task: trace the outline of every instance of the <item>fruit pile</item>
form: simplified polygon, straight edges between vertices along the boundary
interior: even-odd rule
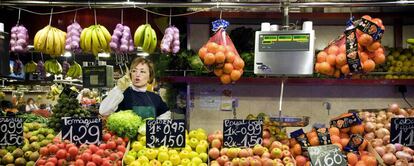
[[[208,157],[207,150],[209,145],[207,141],[207,135],[203,129],[197,129],[189,132],[186,136],[186,146],[183,148],[168,148],[163,146],[158,148],[146,148],[146,139],[145,135],[141,135],[138,137],[138,141],[134,141],[131,145],[131,150],[125,155],[124,160],[124,164],[132,166],[147,165],[147,164],[152,165],[176,166],[179,165],[188,165],[207,166]]]
[[[11,37],[10,42],[11,52],[22,53],[27,52],[28,50],[28,42],[29,38],[27,29],[22,25],[15,25],[17,26],[13,26],[11,30]]]
[[[122,158],[126,150],[126,143],[129,141],[106,132],[102,138],[103,142],[99,146],[95,145],[90,145],[82,144],[79,148],[74,144],[67,141],[62,141],[58,138],[55,138],[51,144],[49,144],[45,147],[40,148],[40,152],[41,158],[37,161],[36,165],[41,166],[45,165],[46,166],[62,165],[95,166],[114,166],[112,165],[121,166],[122,164]]]
[[[32,73],[36,72],[37,67],[37,63],[32,60],[30,61],[24,65],[24,69],[25,73],[31,74]]]
[[[56,106],[55,104],[52,111],[53,113],[51,117],[50,115],[48,126],[58,131],[61,129],[61,118],[64,117],[72,117],[76,118],[81,117],[88,117],[90,116],[90,112],[81,108],[81,106],[79,102],[76,98],[70,97],[64,94],[61,94],[59,99],[58,100]]]
[[[74,61],[72,65],[71,64],[66,74],[67,77],[72,77],[70,78],[74,79],[78,78],[82,76],[82,66],[75,61]]]
[[[210,39],[203,47],[199,49],[198,54],[201,60],[203,61],[204,65],[211,67],[214,71],[215,75],[220,78],[221,83],[226,84],[239,80],[243,73],[243,69],[245,64],[242,58],[240,57],[231,40],[227,34],[226,34],[224,39],[221,34],[226,32],[222,29],[220,29]]]
[[[246,120],[257,120],[259,119],[263,121],[263,134],[264,142],[262,143],[267,144],[272,142],[275,140],[283,140],[288,139],[288,137],[285,129],[279,126],[279,125],[277,122],[271,121],[270,116],[264,113],[260,113],[256,116],[252,115],[254,114],[249,114],[246,118]]]
[[[144,25],[140,25],[135,32],[134,37],[134,45],[137,47],[141,47],[143,51],[144,51],[150,54],[154,52],[156,50],[157,44],[157,38],[155,30],[152,28],[150,24],[142,24]]]
[[[111,39],[111,35],[107,29],[104,26],[100,25],[92,25],[87,28],[83,29],[80,36],[80,45],[83,51],[85,52],[89,52],[94,53],[92,54],[96,56],[101,52],[108,52],[110,51],[109,47],[109,43]]]
[[[67,34],[65,44],[65,50],[75,52],[79,52],[81,51],[80,46],[80,35],[82,31],[82,29],[80,25],[75,21],[70,25],[67,28]]]
[[[117,24],[115,29],[113,32],[110,43],[109,44],[112,50],[117,53],[125,53],[134,51],[134,45],[132,37],[130,28],[128,26],[120,24]]]
[[[161,42],[160,48],[162,53],[171,53],[176,54],[180,50],[179,31],[175,26],[171,26],[165,29],[164,36]]]
[[[65,45],[66,33],[59,29],[48,25],[37,32],[34,38],[34,46],[35,50],[48,54],[52,57],[55,58],[60,56],[64,53]]]
[[[60,63],[59,63],[57,59],[51,59],[47,60],[44,64],[44,67],[46,72],[51,74],[58,75],[62,73],[62,67]]]
[[[324,50],[319,52],[316,57],[315,71],[319,73],[324,74],[329,76],[340,77],[341,74],[346,75],[351,74],[347,60],[346,43],[347,38],[343,35],[339,40],[325,48]],[[362,68],[362,71],[366,73],[374,70],[376,66],[384,63],[386,59],[383,49],[379,40],[375,41],[371,35],[365,33],[358,29],[356,29],[356,35],[357,39],[358,47],[357,51]],[[372,18],[366,15],[361,18],[371,21],[380,27],[384,30],[381,19],[377,18]],[[351,57],[355,54],[350,53],[347,57]]]
[[[211,160],[210,165],[214,166],[233,165],[261,165],[294,166],[295,162],[292,157],[289,146],[278,141],[273,141],[265,143],[265,140],[262,145],[256,145],[252,148],[222,148],[223,135],[221,131],[216,131],[216,132],[209,134],[208,138],[211,145],[208,153]],[[266,140],[270,138],[270,133],[265,131],[263,136]]]
[[[24,143],[23,147],[19,148],[13,146],[9,146],[0,150],[0,165],[7,165],[12,164],[18,166],[34,166],[39,157],[39,152],[38,152],[41,147],[45,146],[51,142],[55,136],[53,130],[48,128],[44,124],[36,123],[24,123],[23,130],[24,128]]]
[[[390,49],[390,53],[387,56],[387,61],[385,65],[386,71],[389,73],[384,77],[387,79],[413,79],[414,77],[414,57],[411,49],[399,49],[393,48],[395,49]]]

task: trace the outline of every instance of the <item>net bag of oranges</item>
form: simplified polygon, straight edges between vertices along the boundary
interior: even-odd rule
[[[224,29],[230,24],[226,21],[221,19],[213,22],[213,29],[212,29],[215,33],[208,41],[203,47],[199,49],[199,56],[202,61],[207,68],[214,72],[215,75],[220,78],[221,83],[226,84],[239,80],[243,73],[243,69],[245,64],[243,60],[239,55],[232,41]]]
[[[380,40],[383,35],[385,29],[380,18],[372,18],[366,14],[365,16],[358,20],[349,19],[347,28],[340,37],[332,42],[323,50],[318,53],[316,57],[315,71],[322,74],[330,76],[338,77],[350,75],[356,73],[367,73],[373,71],[377,65],[383,64],[385,61],[385,53]]]

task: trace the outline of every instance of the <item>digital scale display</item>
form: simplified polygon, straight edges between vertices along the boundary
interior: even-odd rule
[[[262,52],[276,52],[295,51],[309,51],[310,39],[310,34],[260,34],[259,37],[259,51]]]

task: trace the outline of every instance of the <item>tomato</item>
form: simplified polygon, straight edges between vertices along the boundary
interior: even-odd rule
[[[119,155],[117,156],[122,159],[124,154],[123,152],[119,151],[115,154]]]
[[[56,157],[50,157],[52,158],[48,158],[46,162],[51,162],[55,164],[57,164],[57,160],[58,161]]]
[[[104,152],[103,156],[105,156],[106,157],[111,155],[113,151],[109,149],[105,149],[107,150],[104,150]]]
[[[58,162],[57,166],[58,165],[59,166],[63,166],[67,165],[67,161],[64,159],[59,159]]]
[[[90,153],[94,153],[99,149],[96,145],[92,144],[90,145],[89,146],[89,150],[92,152]]]
[[[47,166],[55,166],[56,164],[52,162],[48,162],[44,165]]]
[[[44,165],[46,162],[46,160],[44,159],[39,159],[37,162],[38,165]]]
[[[107,133],[105,134],[104,134],[103,138],[102,136],[103,141],[107,142],[107,140],[108,142],[111,137],[112,137],[111,134]]]
[[[53,139],[53,142],[56,143],[60,143],[62,141],[60,139],[56,137],[56,138]]]
[[[115,163],[117,163],[117,166],[121,166],[122,165],[122,161],[120,160],[119,160]]]
[[[58,146],[54,145],[50,145],[48,151],[49,153],[54,154],[59,150]]]
[[[75,157],[78,153],[78,148],[75,146],[71,147],[70,147],[68,151],[70,155],[70,156]]]
[[[61,143],[57,144],[58,148],[61,149],[65,149],[66,145],[67,144]]]
[[[95,152],[97,153],[93,153],[99,155],[100,156],[104,156],[104,150],[100,149],[97,151]]]
[[[88,166],[96,166],[96,164],[92,162],[89,162],[85,165]]]
[[[107,147],[105,143],[101,144],[99,146],[100,149],[105,150]]]
[[[118,137],[116,141],[116,144],[120,145],[124,142],[122,138],[120,137]]]
[[[125,146],[119,145],[117,146],[117,150],[123,152],[123,154],[126,150]]]
[[[128,136],[127,138],[126,136],[123,140],[124,142],[128,142],[129,140]]]
[[[102,159],[101,156],[97,155],[98,154],[93,154],[92,157],[92,162],[93,162],[98,165],[100,165],[102,163]]]
[[[61,159],[66,158],[67,153],[65,149],[61,149],[57,151],[56,156],[57,158]]]
[[[49,152],[47,147],[41,147],[43,148],[39,148],[41,149],[39,150],[41,155],[43,156],[47,156]]]
[[[85,164],[83,160],[81,159],[77,159],[75,162],[75,166],[85,166]]]
[[[74,147],[76,147],[76,145],[72,143],[70,143],[66,145],[66,150],[69,150],[69,148]]]
[[[91,161],[91,153],[83,153],[82,155],[82,159],[86,162]]]
[[[92,154],[93,152],[89,149],[87,149],[82,152],[84,153],[88,153]]]
[[[115,141],[111,141],[107,142],[106,148],[109,149],[115,149],[117,145],[116,145]]]

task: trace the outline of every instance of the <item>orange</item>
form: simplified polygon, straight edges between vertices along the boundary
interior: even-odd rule
[[[214,69],[214,74],[219,77],[223,74],[223,69],[219,68],[215,68],[217,69]]]
[[[385,56],[382,52],[382,54],[378,54],[373,58],[375,59],[373,59],[376,64],[381,64],[385,62]]]
[[[333,76],[336,78],[339,78],[340,76],[340,70],[336,69],[334,72]]]
[[[233,71],[234,68],[232,64],[230,63],[225,63],[223,69],[224,73],[229,74]]]
[[[198,53],[201,60],[203,60],[205,56],[207,53],[207,48],[205,47],[201,47],[203,48],[200,48]]]
[[[338,128],[336,127],[331,127],[330,129],[329,127],[329,132],[331,136],[334,135],[339,136],[339,132],[340,133]]]
[[[336,57],[336,64],[340,66],[342,66],[346,64],[347,63],[346,58],[346,57],[345,53],[339,53]]]
[[[369,59],[365,61],[362,65],[363,70],[366,72],[370,72],[374,70],[375,68],[375,62],[373,60]]]
[[[346,133],[340,133],[339,137],[340,135],[340,138],[349,138],[349,135]]]
[[[292,151],[293,155],[298,155],[302,154],[302,150],[300,144],[297,143],[293,145],[291,153]]]
[[[361,62],[364,62],[369,59],[367,58],[369,57],[367,53],[365,52],[358,52],[359,57]]]
[[[236,81],[239,80],[242,74],[243,73],[239,70],[232,70],[231,74],[230,75],[232,81]]]
[[[339,136],[335,135],[330,135],[331,142],[334,143],[339,143],[340,145],[341,140]]]
[[[339,47],[335,45],[332,45],[328,47],[327,52],[328,54],[337,55],[339,51]]]
[[[344,133],[348,133],[350,130],[349,126],[348,128],[342,128],[341,127],[340,132]]]
[[[371,52],[373,52],[379,48],[380,48],[381,44],[381,43],[377,41],[375,42],[374,42],[371,44],[367,46],[367,50]]]
[[[366,46],[366,47],[370,45],[371,43],[372,45],[373,40],[372,36],[369,35],[364,33],[365,34],[361,34],[358,38],[358,43],[362,45],[362,46]]]
[[[215,56],[215,63],[224,63],[225,62],[225,58],[226,58],[224,53],[220,51],[216,53]]]
[[[210,53],[207,53],[204,58],[204,64],[207,65],[211,65],[215,63],[215,58],[214,54]]]
[[[235,51],[234,47],[233,47],[229,45],[227,45],[226,47],[225,45],[226,51],[230,52],[234,52]]]
[[[336,62],[336,55],[334,54],[329,54],[326,58],[326,62],[328,62],[331,66],[335,66]]]
[[[307,139],[309,139],[309,142],[311,146],[315,146],[319,145],[319,141],[318,137],[312,137]]]
[[[220,80],[222,82],[220,83],[227,84],[231,83],[231,79],[229,74],[224,74],[220,76]]]
[[[343,65],[341,68],[341,72],[346,75],[350,73],[349,66],[347,65]]]
[[[362,124],[358,125],[356,125],[351,127],[351,133],[354,134],[358,134],[362,135],[364,132],[364,125]]]
[[[321,64],[320,62],[319,68],[319,72],[323,74],[328,74],[331,70],[332,68],[328,62],[322,62]]]
[[[226,47],[222,45],[219,45],[217,51],[218,52],[224,52],[222,53],[226,52]]]
[[[347,146],[347,145],[349,142],[349,138],[342,138],[341,140],[341,144],[343,147]]]
[[[356,164],[358,161],[358,156],[356,154],[352,153],[348,153],[347,156],[348,163],[352,165],[352,166]]]
[[[308,137],[308,139],[315,137],[317,137],[317,135],[316,131],[312,131],[307,133],[306,132],[306,136]]]
[[[217,43],[213,42],[208,42],[206,45],[207,49],[209,53],[216,53],[218,50],[219,45]]]
[[[328,54],[324,51],[320,51],[317,55],[317,62],[325,62],[326,60],[326,58]]]
[[[236,57],[233,63],[234,68],[237,69],[243,69],[245,65],[244,61],[240,57]]]
[[[315,66],[315,70],[316,72],[320,72],[320,63],[316,63]]]
[[[226,62],[231,63],[235,60],[236,56],[234,53],[235,52],[229,51],[228,51],[225,53],[226,57]]]

